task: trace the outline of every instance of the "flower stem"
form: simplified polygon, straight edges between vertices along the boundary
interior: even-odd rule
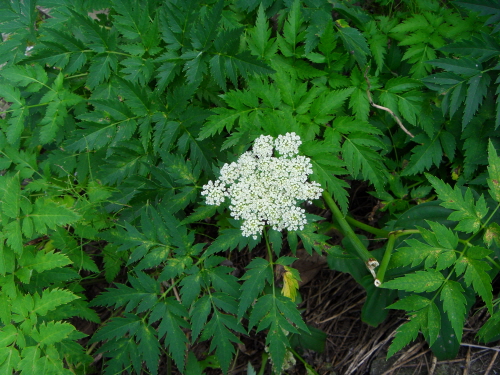
[[[351,242],[356,252],[361,259],[362,259],[368,267],[368,262],[373,258],[361,241],[356,235],[349,224],[344,216],[328,192],[323,191],[322,195],[326,203],[330,209],[334,217],[337,221],[345,235]]]

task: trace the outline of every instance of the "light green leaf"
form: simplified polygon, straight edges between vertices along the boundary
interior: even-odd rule
[[[19,173],[16,173],[15,175],[9,178],[3,177],[3,180],[0,184],[0,190],[2,193],[1,200],[3,213],[10,218],[15,219],[19,216],[21,194],[19,177]]]
[[[489,178],[487,179],[488,185],[490,189],[490,196],[498,202],[500,202],[500,158],[497,154],[497,152],[490,139],[488,146],[488,172]]]
[[[21,359],[19,352],[15,347],[11,346],[9,347],[4,347],[0,348],[0,375],[11,375],[15,372]]]
[[[18,334],[18,332],[16,328],[13,324],[9,324],[5,326],[0,330],[0,348],[3,348],[9,346],[14,342],[16,341]],[[0,364],[1,362],[1,355],[0,357]]]
[[[440,298],[443,303],[443,309],[447,314],[449,320],[455,332],[458,342],[461,342],[466,315],[466,311],[465,307],[467,302],[464,296],[464,291],[461,285],[457,282],[450,280],[448,280],[444,285],[441,291]]]
[[[41,234],[47,233],[47,229],[54,229],[58,226],[63,226],[74,222],[80,219],[80,215],[65,206],[56,204],[55,202],[49,199],[40,198],[36,200],[33,212],[29,215],[33,220],[36,231]]]
[[[80,298],[68,290],[55,288],[51,290],[48,289],[44,290],[41,297],[36,293],[34,295],[34,307],[33,311],[37,314],[42,316],[46,315],[48,311],[54,310],[58,306],[66,304],[74,300]]]
[[[427,173],[426,176],[438,194],[438,198],[443,201],[440,205],[446,208],[456,210],[447,219],[452,220],[459,221],[459,225],[454,229],[469,233],[474,233],[478,231],[482,224],[482,219],[488,213],[488,209],[485,203],[484,196],[481,196],[477,203],[475,204],[471,190],[467,188],[465,195],[462,195],[462,191],[457,185],[453,188],[436,177]]]
[[[395,279],[383,283],[382,286],[389,289],[397,289],[411,292],[411,291],[419,293],[426,292],[431,292],[437,290],[443,283],[445,279],[443,275],[439,272],[431,269],[426,271],[417,271]]]
[[[61,341],[65,339],[69,334],[75,330],[74,326],[68,323],[62,322],[48,322],[47,324],[43,323],[38,326],[38,330],[33,330],[31,334],[32,338],[41,345],[44,346],[50,345]]]

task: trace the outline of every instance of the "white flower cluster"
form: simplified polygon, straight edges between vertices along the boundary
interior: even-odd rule
[[[308,182],[308,177],[312,172],[312,166],[309,158],[298,155],[298,148],[301,143],[300,137],[294,133],[288,133],[275,139],[270,136],[261,136],[255,140],[253,150],[245,152],[237,161],[230,164],[225,164],[221,169],[219,178],[215,182],[209,181],[203,188],[202,195],[206,196],[206,203],[210,205],[221,205],[227,196],[230,200],[231,216],[238,220],[242,219],[242,236],[257,238],[257,234],[261,233],[265,225],[271,225],[273,229],[280,231],[284,229],[291,230],[302,230],[307,221],[304,210],[296,205],[301,201],[310,201],[321,197],[322,189],[317,182]],[[279,153],[278,157],[273,156],[275,150]]]

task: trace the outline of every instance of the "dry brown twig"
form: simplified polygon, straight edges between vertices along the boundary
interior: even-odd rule
[[[395,120],[401,129],[413,139],[414,135],[406,129],[402,122],[396,114],[390,109],[386,107],[384,107],[374,103],[370,91],[371,85],[367,74],[370,67],[368,66],[367,66],[364,73],[364,77],[367,83],[367,90],[366,90],[369,102],[374,107],[385,111],[389,113]]]

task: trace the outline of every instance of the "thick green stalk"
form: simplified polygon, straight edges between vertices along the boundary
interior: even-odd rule
[[[395,233],[390,233],[389,237],[381,264],[377,272],[377,280],[381,283],[379,284],[383,283],[386,271],[391,258],[391,256],[394,246],[396,238],[397,237]]]
[[[345,235],[351,242],[358,255],[368,266],[368,262],[373,258],[361,241],[356,235],[347,221],[345,217],[341,212],[337,205],[332,198],[328,192],[323,191],[323,197],[326,203],[330,209],[334,217],[337,221]]]

